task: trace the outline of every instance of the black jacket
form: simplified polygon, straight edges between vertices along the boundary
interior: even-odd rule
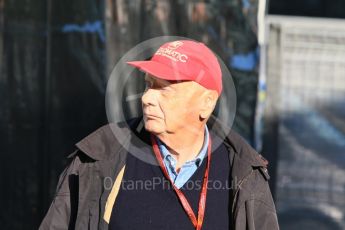
[[[106,189],[107,179],[114,180],[125,163],[127,152],[123,145],[132,145],[131,138],[125,138],[129,142],[121,145],[111,129],[123,134],[122,136],[130,135],[125,122],[117,125],[109,124],[100,128],[76,144],[76,151],[69,155],[70,163],[61,174],[53,201],[39,229],[99,229],[103,230],[108,229],[108,225],[103,219],[105,204],[111,189]],[[207,125],[219,136],[224,139],[223,143],[227,146],[230,157],[231,172],[234,189],[230,190],[232,199],[230,206],[232,216],[233,230],[274,230],[279,229],[275,207],[268,184],[267,162],[238,135],[233,130],[227,136],[222,132],[221,124],[211,118]],[[142,124],[142,119],[134,119],[129,122],[130,127],[143,141],[148,142],[148,133],[143,129],[138,133],[136,128]]]

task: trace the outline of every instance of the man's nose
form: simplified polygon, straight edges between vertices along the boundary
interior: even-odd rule
[[[142,100],[142,104],[146,106],[151,105],[155,105],[157,101],[158,95],[158,94],[157,90],[149,88],[144,92],[144,93],[141,99]]]

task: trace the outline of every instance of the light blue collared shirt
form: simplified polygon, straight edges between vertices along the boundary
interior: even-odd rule
[[[162,143],[156,136],[157,143],[159,147],[160,151],[162,155],[164,164],[168,172],[169,176],[176,187],[180,189],[189,179],[194,173],[201,164],[207,153],[208,148],[208,144],[209,134],[207,126],[205,124],[205,130],[204,141],[203,146],[199,153],[193,160],[185,162],[182,166],[179,171],[179,173],[177,173],[176,168],[176,160],[169,151],[166,147],[164,143]]]

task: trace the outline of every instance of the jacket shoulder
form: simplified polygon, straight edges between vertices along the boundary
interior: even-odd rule
[[[242,160],[247,161],[251,166],[258,167],[262,167],[267,168],[268,165],[268,161],[260,154],[240,135],[235,131],[231,130],[227,138],[233,147],[235,151],[239,156]]]
[[[234,157],[242,162],[239,162],[244,165],[258,167],[263,167],[267,169],[268,161],[259,154],[248,144],[244,138],[235,131],[214,116],[211,116],[207,122],[209,127],[212,127],[212,129],[216,134],[218,136],[222,139],[224,144],[229,148],[233,149],[235,153]]]
[[[89,157],[94,160],[100,160],[107,159],[113,154],[119,151],[123,143],[128,140],[130,128],[138,122],[139,118],[135,118],[133,119],[116,123],[111,123],[104,125],[81,140],[76,144],[77,149]],[[68,157],[72,157],[77,153],[73,153]]]

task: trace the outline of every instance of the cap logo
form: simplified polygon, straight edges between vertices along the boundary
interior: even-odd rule
[[[168,48],[172,50],[176,49],[184,44],[182,43],[184,42],[179,41],[175,41],[170,43],[169,44]]]
[[[160,47],[155,54],[155,55],[159,55],[164,56],[176,62],[185,62],[188,60],[188,56],[177,51],[174,51],[178,48],[183,45],[183,42],[179,41],[175,41],[170,43],[169,43],[167,47],[166,48]]]

